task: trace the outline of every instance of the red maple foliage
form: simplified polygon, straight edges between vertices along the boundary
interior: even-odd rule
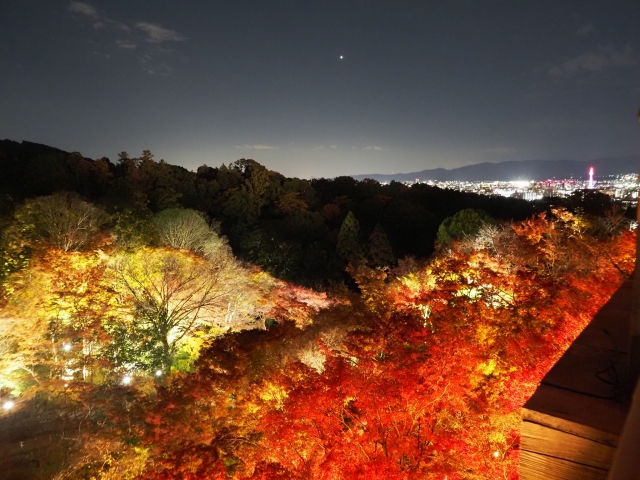
[[[422,265],[406,266],[391,272],[362,268],[350,270],[361,286],[362,297],[313,317],[313,323],[319,325],[338,310],[355,324],[335,343],[318,334],[316,346],[325,358],[321,368],[312,368],[283,354],[282,346],[305,334],[290,322],[265,332],[242,332],[219,340],[202,354],[197,372],[172,379],[147,406],[140,439],[151,451],[143,478],[364,479],[518,479],[519,409],[535,390],[539,381],[632,270],[634,237],[630,232],[604,239],[586,235],[575,218],[560,210],[552,221],[541,215],[510,230],[491,231],[474,243],[464,242]],[[283,292],[280,319],[313,314],[309,306],[293,305],[296,294]]]

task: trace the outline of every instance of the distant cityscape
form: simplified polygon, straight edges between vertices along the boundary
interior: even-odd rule
[[[498,181],[460,181],[452,180],[446,181],[417,179],[403,182],[407,185],[412,185],[419,183],[444,188],[487,195],[497,195],[522,199],[532,201],[541,199],[545,197],[567,197],[580,190],[591,189],[609,195],[623,204],[635,206],[638,201],[638,193],[640,182],[638,174],[623,174],[603,176],[598,176],[591,169],[590,176],[583,178],[556,179],[538,180]]]

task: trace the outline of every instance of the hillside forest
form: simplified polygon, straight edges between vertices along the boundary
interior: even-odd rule
[[[423,185],[381,184],[373,180],[287,178],[249,159],[193,172],[154,158],[149,151],[134,159],[123,151],[115,164],[106,158],[95,160],[38,144],[0,141],[0,440],[0,477],[15,479],[518,479],[519,410],[549,369],[634,268],[635,238],[630,219],[636,216],[595,191],[581,191],[566,199],[550,198],[535,202],[470,194]]]

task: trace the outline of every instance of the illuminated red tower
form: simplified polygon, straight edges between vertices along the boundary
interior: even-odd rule
[[[594,172],[594,168],[592,167],[591,166],[589,173],[589,181],[588,188],[593,188],[594,186],[593,176]]]

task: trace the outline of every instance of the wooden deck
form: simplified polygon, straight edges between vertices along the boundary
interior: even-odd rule
[[[594,480],[606,478],[629,408],[629,403],[623,399],[622,388],[629,347],[629,326],[632,301],[632,281],[627,281],[618,290],[545,377],[534,394],[522,409],[520,479],[525,480]]]

